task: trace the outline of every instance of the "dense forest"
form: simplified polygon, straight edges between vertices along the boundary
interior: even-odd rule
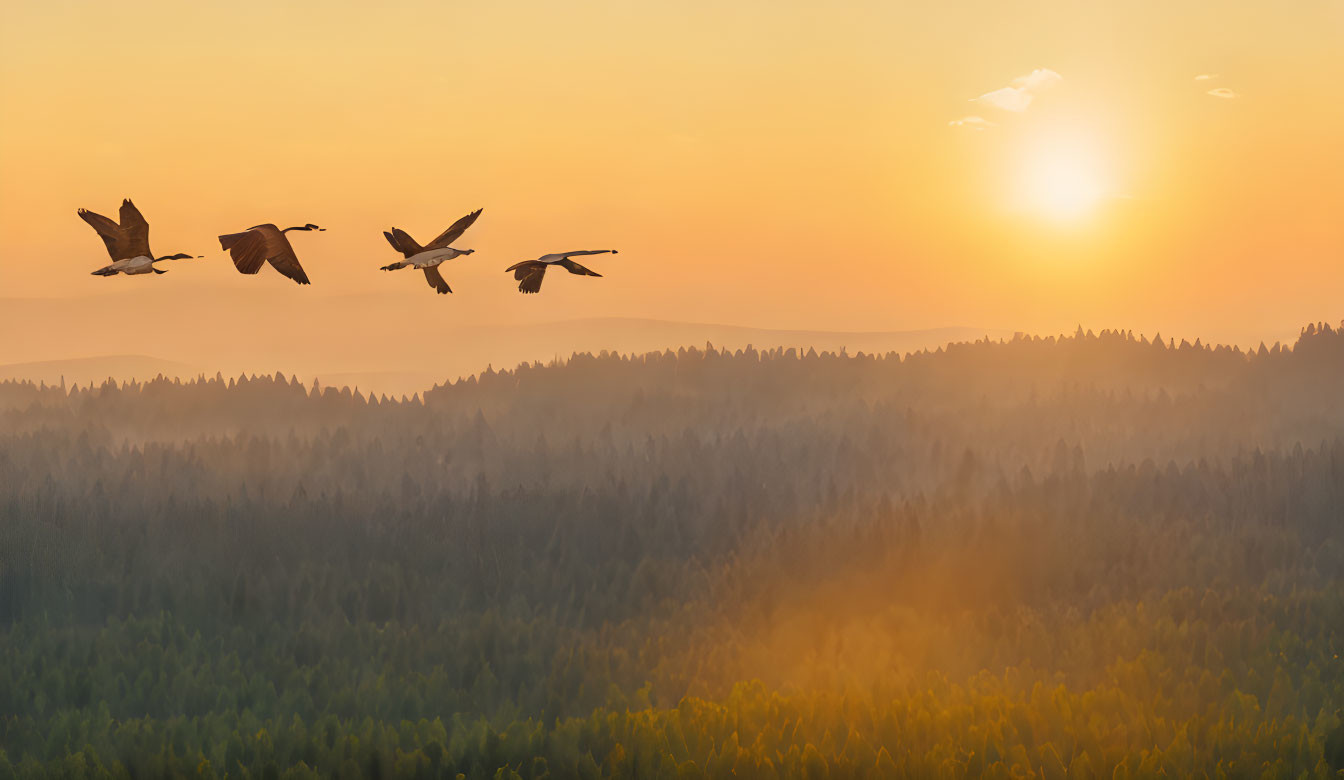
[[[1112,331],[967,343],[907,356],[689,348],[635,356],[590,354],[482,374],[397,400],[266,376],[82,387],[0,383],[0,777],[456,778],[739,777],[1336,777],[1344,758],[1344,328],[1310,325],[1293,345],[1245,351]]]

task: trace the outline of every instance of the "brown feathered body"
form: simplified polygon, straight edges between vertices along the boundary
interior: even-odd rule
[[[525,294],[539,293],[547,269],[552,266],[564,268],[572,274],[597,277],[602,277],[600,274],[570,259],[575,256],[609,253],[618,254],[617,250],[582,250],[544,255],[535,260],[519,262],[505,269],[506,272],[513,272],[515,279],[519,281],[518,289]]]
[[[149,245],[149,227],[147,221],[130,199],[124,199],[119,210],[119,221],[114,221],[107,217],[84,209],[78,209],[78,215],[97,232],[113,262],[93,272],[93,275],[110,276],[118,274],[136,275],[153,273],[160,274],[167,272],[152,266],[156,260]],[[193,256],[180,253],[157,259],[162,260],[186,259]]]
[[[310,281],[285,233],[274,224],[267,223],[239,233],[219,235],[221,247],[229,253],[237,270],[244,274],[256,274],[268,261],[275,270],[299,284],[308,285]]]
[[[406,268],[418,268],[422,270],[430,287],[440,294],[447,294],[453,292],[437,268],[445,261],[473,253],[473,249],[456,249],[449,245],[460,237],[476,220],[483,211],[479,209],[458,220],[426,246],[420,246],[407,232],[395,227],[389,232],[385,230],[384,235],[393,248],[403,255],[403,260],[381,267],[388,271]]]

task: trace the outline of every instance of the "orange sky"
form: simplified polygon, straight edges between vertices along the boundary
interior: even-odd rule
[[[682,2],[293,3],[9,2],[0,31],[0,298],[52,298],[52,322],[4,324],[25,332],[0,349],[0,362],[115,352],[156,354],[152,338],[79,316],[81,298],[122,295],[181,339],[231,324],[189,314],[193,301],[225,302],[245,325],[256,290],[270,307],[292,295],[307,338],[324,339],[324,323],[352,324],[449,349],[456,326],[622,316],[809,329],[887,330],[956,325],[1057,332],[1079,324],[1246,342],[1292,333],[1303,322],[1344,316],[1344,2],[852,2],[828,11],[815,2]],[[132,196],[150,221],[154,251],[206,254],[155,277],[90,277],[107,256],[75,208],[114,214],[121,197]],[[314,285],[301,289],[270,271],[244,278],[234,271],[213,236],[265,222],[322,224],[329,232],[293,238]],[[424,241],[476,206],[486,212],[458,245],[478,250],[444,271],[457,294],[436,297],[413,272],[380,273],[395,257],[380,232],[395,224]],[[622,253],[593,259],[603,280],[555,275],[539,296],[518,295],[503,267],[549,251],[613,247]],[[986,96],[1037,70],[1051,78],[1005,97],[1030,102],[1017,112]],[[407,332],[395,319],[401,309],[443,329]],[[974,115],[988,126],[949,124]]]

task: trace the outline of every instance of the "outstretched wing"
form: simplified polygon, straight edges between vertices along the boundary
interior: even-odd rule
[[[582,275],[597,277],[601,277],[601,275],[582,265],[571,260],[565,259],[555,263],[555,265],[567,269],[571,274]]]
[[[110,256],[113,261],[135,256],[124,254],[123,248],[126,243],[121,230],[117,223],[102,215],[80,208],[77,213],[81,218],[95,230],[103,241]]]
[[[388,237],[390,243],[407,258],[424,251],[422,247],[404,231],[394,227],[390,235],[385,233]]]
[[[273,267],[283,275],[302,285],[310,284],[310,280],[301,266],[295,253],[287,238],[281,233],[276,241],[272,241],[270,256],[266,258]]]
[[[244,274],[257,274],[266,261],[266,242],[263,236],[256,229],[240,233],[219,235],[221,247],[229,253],[238,271]]]
[[[548,263],[556,263],[569,257],[607,253],[617,254],[617,250],[582,250],[578,251],[574,251],[550,254],[544,255],[538,259],[539,262]]]
[[[526,261],[513,265],[508,270],[514,271],[514,278],[520,282],[518,288],[522,293],[535,293],[539,292],[547,266],[539,261]]]
[[[149,247],[149,225],[141,213],[129,199],[124,199],[119,211],[120,227],[128,242],[128,250],[133,254],[128,256],[152,256]]]
[[[429,285],[433,288],[440,294],[447,294],[453,292],[441,275],[437,266],[423,268],[424,273]]]
[[[384,231],[384,236],[392,247],[407,259],[420,251],[419,247],[407,233],[397,228],[393,228],[391,232]]]
[[[457,239],[476,221],[484,209],[477,210],[459,219],[429,244],[426,249],[439,249],[446,248]]]

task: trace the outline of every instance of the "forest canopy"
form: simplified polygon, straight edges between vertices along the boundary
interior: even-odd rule
[[[933,352],[882,355],[691,348],[632,356],[605,353],[484,373],[399,400],[307,384],[280,375],[68,387],[0,382],[0,777],[947,777],[1334,776],[1344,763],[1344,331],[1312,324],[1292,346],[1244,350],[1109,332],[956,344]]]

